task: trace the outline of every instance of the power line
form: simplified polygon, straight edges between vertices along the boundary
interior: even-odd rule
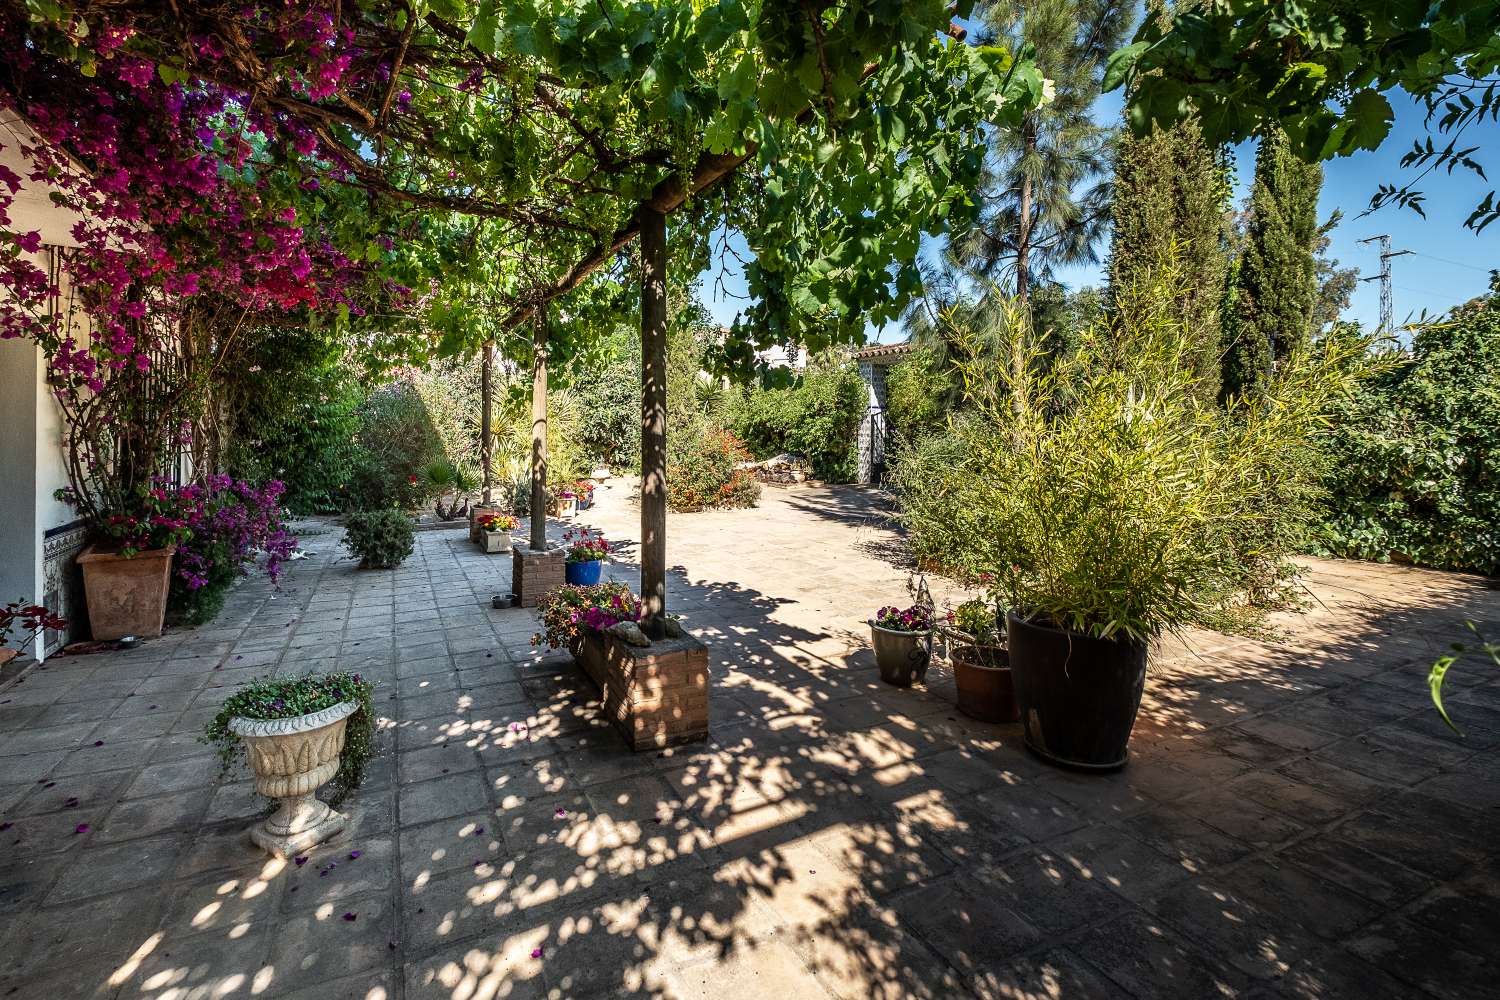
[[[1429,259],[1451,265],[1465,268],[1487,274],[1492,272],[1493,268],[1481,267],[1456,261],[1419,251],[1404,251],[1406,253]]]

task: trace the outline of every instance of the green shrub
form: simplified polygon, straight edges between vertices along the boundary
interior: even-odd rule
[[[606,345],[613,348],[602,361],[578,362],[572,368],[572,391],[580,400],[579,441],[588,456],[613,468],[638,471],[640,454],[640,434],[641,362],[638,337],[632,334]]]
[[[368,510],[397,507],[410,508],[424,505],[432,489],[424,480],[423,475],[428,466],[445,458],[443,442],[414,383],[402,378],[370,393],[358,410],[359,428],[356,437],[357,449],[347,494],[349,507]]]
[[[330,782],[331,803],[336,805],[362,782],[366,765],[375,753],[375,714],[373,708],[374,684],[355,673],[341,672],[297,678],[255,680],[225,700],[213,718],[205,725],[203,741],[214,746],[224,769],[231,765],[238,751],[240,740],[229,728],[230,721],[236,717],[259,720],[296,718],[351,701],[357,702],[358,708],[348,719],[338,770]]]
[[[251,355],[221,369],[221,396],[226,410],[227,442],[223,456],[224,472],[255,483],[277,478],[287,485],[283,503],[294,513],[324,513],[346,509],[348,485],[353,474],[357,451],[355,440],[361,422],[356,412],[364,399],[364,392],[350,372],[341,347],[327,330],[296,327],[264,327],[241,334],[240,343],[253,345]]]
[[[410,518],[404,513],[394,509],[351,514],[346,518],[344,544],[354,556],[360,557],[360,568],[396,568],[413,552],[414,536]]]
[[[728,431],[714,430],[699,436],[668,437],[667,499],[670,508],[681,513],[717,508],[753,507],[759,499],[760,486],[751,469],[737,467],[751,459],[742,442]]]
[[[941,364],[936,352],[930,349],[920,348],[911,352],[888,368],[886,376],[887,396],[887,413],[893,429],[900,436],[913,439],[939,429],[944,423],[947,412],[946,404],[953,391],[954,378]]]
[[[1500,296],[1494,295],[1456,311],[1446,322],[1422,329],[1398,365],[1369,382],[1338,413],[1324,447],[1330,510],[1315,537],[1315,549],[1325,554],[1382,560],[1398,558],[1437,568],[1500,574]]]
[[[738,393],[728,405],[727,423],[755,455],[762,458],[781,453],[795,453],[806,457],[819,477],[832,481],[853,480],[857,465],[857,432],[867,408],[866,390],[854,363],[843,355],[815,358],[796,383],[788,387],[752,388]]]
[[[1249,532],[1274,541],[1276,520],[1301,515],[1264,502],[1266,497],[1297,492],[1307,472],[1306,445],[1332,403],[1347,393],[1354,379],[1353,346],[1330,342],[1318,353],[1295,353],[1272,377],[1263,396],[1223,408],[1205,399],[1189,362],[1196,340],[1171,310],[1172,289],[1158,286],[1123,300],[1119,314],[1083,333],[1076,352],[1046,365],[1023,324],[1006,321],[1012,333],[999,359],[960,360],[973,418],[955,423],[950,461],[935,461],[935,452],[916,450],[901,458],[897,475],[916,549],[970,579],[986,581],[1007,607],[1094,636],[1145,639],[1190,625],[1249,625],[1257,610],[1245,607],[1250,583],[1243,558]],[[1258,557],[1280,564],[1289,552],[1264,551]],[[959,345],[981,339],[961,329],[954,334]]]

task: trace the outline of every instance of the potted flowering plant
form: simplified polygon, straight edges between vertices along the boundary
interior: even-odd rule
[[[603,561],[608,558],[610,548],[602,533],[585,528],[568,529],[564,536],[564,545],[567,551],[565,559],[565,576],[567,584],[580,585],[593,585],[599,583]]]
[[[27,604],[23,601],[15,601],[0,608],[0,666],[4,666],[28,647],[37,636],[45,630],[61,631],[67,627],[67,621],[40,605]],[[12,631],[19,631],[19,642],[12,646]]]
[[[158,483],[137,492],[129,506],[104,513],[99,524],[103,538],[87,548],[76,558],[82,569],[93,639],[112,640],[131,635],[146,637],[160,636],[163,628],[170,590],[173,559],[179,545],[192,537],[193,504]]]
[[[564,517],[575,515],[579,508],[579,502],[577,493],[573,487],[564,487],[556,492],[557,516]]]
[[[591,632],[600,633],[621,621],[639,621],[641,610],[639,599],[621,581],[587,586],[568,585],[551,592],[540,605],[543,630],[532,637],[533,645],[545,644],[550,648],[567,647],[576,657],[581,656],[581,645],[585,636]]]
[[[592,507],[595,487],[593,483],[587,480],[581,480],[572,485],[572,490],[576,496],[576,505],[578,510],[588,509]]]
[[[239,741],[245,744],[258,792],[279,802],[277,811],[249,831],[252,840],[271,854],[285,859],[337,834],[347,824],[347,817],[316,798],[317,789],[332,780],[334,805],[361,783],[365,766],[374,753],[373,684],[356,673],[341,672],[307,677],[267,679],[252,683],[228,698],[205,726],[203,740],[215,746],[225,769],[233,762]]]
[[[519,523],[515,517],[501,513],[489,513],[480,516],[476,522],[480,530],[479,543],[485,553],[490,554],[510,551],[512,547],[510,533],[515,530]]]
[[[976,599],[964,603],[948,613],[948,621],[952,629],[963,641],[952,650],[951,657],[957,691],[957,708],[967,716],[983,722],[1014,722],[1019,718],[1007,652],[1002,644],[997,610],[985,601]]]
[[[905,609],[889,606],[880,608],[869,622],[878,666],[882,680],[897,687],[910,687],[914,680],[924,677],[930,660],[933,624],[931,608],[923,604],[915,604]]]

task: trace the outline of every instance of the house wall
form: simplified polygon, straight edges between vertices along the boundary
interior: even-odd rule
[[[73,560],[83,540],[72,509],[54,498],[55,491],[69,483],[63,448],[63,416],[46,383],[46,363],[41,350],[29,339],[0,340],[0,604],[16,600],[40,602],[84,625],[77,596],[79,573]],[[56,263],[61,249],[77,246],[72,234],[78,215],[51,202],[52,187],[27,180],[8,209],[11,232],[40,232],[44,247],[29,259],[39,267],[59,275],[63,303],[68,301],[69,288]],[[25,179],[33,168],[20,147],[41,142],[13,111],[0,114],[0,162]],[[68,641],[68,635],[48,633],[28,653],[40,657]]]
[[[35,601],[42,596],[41,547],[37,533],[38,513],[36,469],[38,465],[37,387],[41,380],[39,350],[30,340],[0,340],[0,513],[0,592],[0,605],[14,600]]]

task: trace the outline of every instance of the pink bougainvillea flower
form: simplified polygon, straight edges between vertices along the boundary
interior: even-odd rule
[[[566,818],[568,814],[566,809],[560,807],[555,810],[554,817],[559,819]]]
[[[75,829],[75,834],[78,835],[84,834],[88,832],[90,828],[88,824],[79,824]]]
[[[305,865],[309,859],[307,856],[299,856],[294,858],[294,864],[298,867]]]
[[[352,912],[346,912],[342,915],[342,919],[347,922],[352,922],[357,919],[357,915]]]
[[[350,852],[348,856],[350,860],[355,860],[360,857],[362,852],[358,850],[354,850]]]
[[[540,946],[532,950],[531,955],[532,959],[539,959],[543,957],[544,951]]]
[[[104,740],[96,740],[93,744],[94,747],[100,747],[104,745]]]
[[[481,826],[477,826],[474,831],[472,835],[482,835],[485,831],[485,827]]]
[[[10,830],[13,825],[11,822],[4,822],[0,824],[0,831]]]

